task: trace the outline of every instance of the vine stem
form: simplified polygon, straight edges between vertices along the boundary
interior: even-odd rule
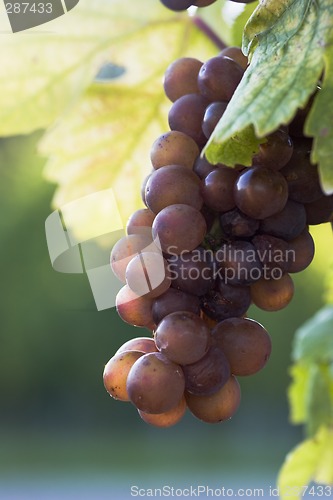
[[[222,50],[226,48],[227,46],[215,32],[206,22],[206,21],[199,17],[200,16],[193,15],[192,20],[193,24],[199,29],[216,45],[218,49]]]

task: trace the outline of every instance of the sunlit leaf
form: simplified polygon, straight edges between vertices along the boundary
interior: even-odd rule
[[[300,327],[295,334],[295,339],[293,351],[293,358],[297,361],[301,361],[313,363],[330,363],[333,358],[333,306],[326,306]]]
[[[298,499],[302,498],[311,487],[311,481],[329,485],[333,485],[333,430],[328,427],[322,427],[318,432],[315,437],[304,441],[288,454],[279,474],[278,481],[278,486],[281,500],[289,498]],[[311,496],[315,497],[316,493]]]
[[[166,43],[173,43],[172,34],[172,23],[168,34],[165,29],[160,40],[155,39],[155,47],[143,45],[145,31],[154,23],[158,28],[158,24],[188,16],[184,14],[176,15],[164,7],[159,1],[145,0],[144,9],[141,3],[125,0],[80,0],[79,4],[67,14],[48,23],[46,30],[44,25],[21,33],[11,34],[1,33],[2,54],[0,72],[0,136],[25,133],[48,126],[63,112],[75,104],[84,90],[88,87],[103,61],[117,60],[126,65],[128,57],[132,62],[131,68],[126,74],[126,81],[142,81],[152,75],[156,70],[154,64],[145,67],[148,72],[145,77],[140,69],[154,51],[159,51]],[[134,40],[141,52],[134,66],[132,54],[118,51],[120,46],[130,39]]]
[[[306,393],[308,388],[309,378],[309,366],[301,363],[297,363],[292,366],[290,370],[290,374],[292,378],[292,381],[288,389],[288,396],[290,411],[290,419],[293,424],[301,424],[305,422],[307,417],[306,398]]]
[[[314,143],[312,153],[312,159],[314,163],[318,163],[322,186],[327,194],[333,194],[333,173],[332,162],[333,140],[333,50],[332,46],[333,38],[333,34],[331,37],[331,45],[327,45],[324,55],[325,63],[325,72],[321,89],[316,96],[305,126],[305,132],[309,135],[314,137]]]
[[[325,47],[331,42],[333,19],[333,6],[331,0],[323,0],[319,2],[311,0],[267,0],[260,3],[246,27],[243,45],[244,50],[250,54],[251,63],[210,140],[206,149],[206,154],[209,160],[214,163],[220,162],[232,166],[236,163],[251,165],[252,147],[248,149],[248,128],[253,125],[256,135],[261,138],[273,131],[280,125],[288,123],[295,114],[297,108],[304,107],[315,88],[324,67]],[[234,153],[229,155],[230,149]],[[230,143],[234,143],[232,149]]]
[[[119,39],[114,62],[125,67],[125,73],[117,79],[106,84],[94,84],[86,93],[78,105],[63,117],[47,134],[41,144],[41,152],[49,158],[45,171],[46,178],[59,184],[52,204],[56,207],[60,207],[67,202],[93,192],[108,188],[113,188],[124,223],[130,214],[141,205],[140,189],[143,179],[151,169],[149,153],[153,141],[162,133],[168,130],[167,115],[171,103],[165,98],[162,82],[165,69],[175,58],[188,55],[204,60],[213,55],[217,50],[187,15],[174,16],[163,22],[149,23],[129,36]]]

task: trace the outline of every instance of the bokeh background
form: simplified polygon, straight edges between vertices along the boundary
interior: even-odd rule
[[[122,343],[133,336],[147,335],[147,331],[123,324],[113,309],[98,312],[85,275],[60,274],[53,270],[49,259],[44,228],[45,220],[52,210],[51,201],[55,186],[45,181],[42,175],[44,159],[38,156],[36,147],[40,133],[29,136],[15,137],[0,140],[0,262],[1,270],[0,337],[0,499],[96,499],[131,498],[130,487],[136,485],[146,489],[165,485],[184,488],[188,486],[206,485],[210,487],[267,488],[274,485],[279,468],[289,450],[300,441],[302,430],[289,424],[286,392],[289,381],[288,371],[294,331],[321,306],[325,279],[329,267],[332,244],[330,226],[313,229],[317,250],[315,260],[309,269],[295,277],[296,291],[294,300],[286,309],[276,313],[264,313],[252,307],[250,316],[264,324],[272,336],[273,352],[270,361],[263,371],[252,377],[240,379],[243,399],[238,412],[230,421],[215,425],[204,424],[189,414],[176,427],[161,430],[150,427],[142,421],[131,404],[113,401],[103,389],[102,374],[104,365]]]

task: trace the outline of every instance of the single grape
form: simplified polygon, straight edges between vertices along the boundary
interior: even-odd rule
[[[312,237],[308,230],[309,229],[305,229],[298,237],[294,239],[289,242],[288,252],[291,257],[288,260],[288,267],[287,269],[288,273],[294,273],[302,271],[308,267],[312,261],[314,257],[315,251],[315,245]]]
[[[205,177],[202,189],[202,194],[204,202],[209,208],[218,212],[224,212],[232,209],[235,207],[234,188],[240,174],[235,170],[231,168],[222,166],[217,168],[211,172]]]
[[[216,0],[197,0],[193,2],[193,5],[198,7],[201,8],[208,6],[214,3],[215,3]]]
[[[262,274],[262,266],[254,246],[250,242],[239,240],[229,243],[225,243],[216,252],[215,256],[221,270],[220,275],[226,284],[237,285],[247,285],[261,278]]]
[[[175,255],[169,256],[168,260],[169,264],[168,267],[172,281],[172,287],[197,296],[205,295],[214,285],[214,265],[210,262],[205,262],[205,256],[200,255],[200,250],[196,249],[192,252],[182,252],[180,256]]]
[[[126,279],[125,275],[127,266],[133,257],[143,250],[155,251],[159,251],[158,247],[154,244],[151,233],[150,234],[144,233],[146,234],[131,234],[120,239],[114,246],[111,252],[110,262],[112,270],[119,280],[125,283]]]
[[[208,99],[207,99],[201,95],[191,93],[183,96],[176,100],[170,108],[168,118],[170,129],[180,131],[192,137],[199,146],[203,146],[207,140],[202,130],[202,123],[205,111],[209,103]]]
[[[244,315],[247,311],[251,304],[251,298],[250,287],[240,285],[236,286],[226,283],[222,279],[218,279],[216,288],[205,294],[201,299],[201,309],[208,317],[214,320],[219,321],[232,317]]]
[[[203,421],[209,423],[218,423],[230,419],[236,412],[240,404],[241,394],[240,387],[236,377],[231,376],[227,382],[215,393],[209,396],[200,396],[192,394],[186,391],[185,394],[186,401],[189,409],[194,416]]]
[[[170,287],[166,292],[155,299],[152,306],[152,315],[155,323],[158,325],[161,320],[166,316],[174,312],[181,311],[188,311],[200,316],[200,301],[198,297],[189,293]]]
[[[144,205],[148,206],[146,205],[145,196],[145,188],[149,178],[150,178],[152,172],[150,172],[144,179],[141,185],[141,189],[140,194],[141,194],[141,198],[144,204]],[[154,171],[153,169],[152,171]]]
[[[182,11],[188,9],[192,4],[192,0],[160,0],[163,5],[169,9],[175,11]]]
[[[208,161],[205,156],[201,157],[202,156],[198,156],[194,164],[193,169],[193,170],[200,179],[204,179],[208,174],[217,168],[217,166],[210,163]]]
[[[306,223],[310,225],[315,225],[327,222],[332,221],[333,217],[333,195],[328,196],[323,196],[314,202],[305,204],[306,218]]]
[[[266,218],[261,221],[259,231],[276,237],[285,239],[287,241],[294,239],[303,231],[306,225],[306,212],[303,204],[290,200],[289,199],[283,209],[279,212],[271,216]]]
[[[200,152],[198,145],[190,136],[176,130],[172,130],[162,135],[155,140],[152,146],[150,154],[151,161],[155,170],[166,165],[173,165],[171,164],[183,165],[191,169],[192,168],[197,157],[199,156]]]
[[[252,243],[256,249],[258,255],[263,267],[263,279],[279,278],[287,271],[288,265],[288,244],[285,240],[265,234],[255,236],[252,240]]]
[[[200,181],[195,173],[187,167],[179,165],[170,165],[159,168],[151,175],[146,185],[146,191],[145,196],[146,202],[151,211],[156,214],[169,205],[178,204],[183,204],[192,206],[198,210],[200,210],[203,204],[203,198],[201,192],[201,185]]]
[[[158,350],[155,343],[154,339],[149,337],[136,337],[127,341],[117,350],[115,354],[120,353],[126,351],[137,351],[141,352],[145,354],[151,352],[157,352]]]
[[[231,373],[238,376],[246,376],[255,374],[265,366],[271,354],[271,340],[269,334],[261,324],[256,321],[246,318],[231,318],[218,323],[212,332],[213,343],[223,350],[230,364]]]
[[[203,64],[200,60],[190,57],[182,57],[172,62],[167,69],[164,76],[164,90],[167,97],[173,102],[179,98],[187,94],[195,93],[199,94],[198,82],[197,82],[200,69]]]
[[[142,208],[144,209],[139,209],[132,214],[129,218],[127,222],[126,229],[128,235],[133,234],[142,234],[146,235],[151,236],[151,228],[155,215],[149,208]]]
[[[185,414],[187,407],[186,401],[184,395],[177,405],[177,406],[163,413],[155,414],[150,413],[146,413],[139,409],[138,412],[143,421],[144,421],[148,424],[161,428],[167,428],[172,426],[178,423],[182,419]]]
[[[293,281],[289,274],[284,274],[280,279],[270,279],[268,280],[262,279],[251,285],[251,295],[253,303],[258,307],[266,311],[278,311],[286,307],[292,300],[294,293],[294,286]]]
[[[216,346],[211,346],[205,355],[195,363],[182,366],[185,378],[185,388],[189,393],[204,396],[208,396],[219,390],[229,379],[231,374],[228,360],[222,350]]]
[[[177,364],[184,365],[194,363],[203,357],[209,348],[210,335],[210,331],[205,322],[196,314],[186,311],[178,311],[170,314],[164,317],[158,325],[155,334],[155,343],[160,352],[164,354],[169,359]]]
[[[105,366],[103,374],[103,379],[104,385],[108,393],[115,399],[123,401],[129,401],[129,398],[126,386],[128,374],[133,365],[144,353],[139,351],[132,350],[130,351],[116,353],[108,362]]]
[[[280,171],[288,182],[289,198],[300,203],[310,203],[320,198],[323,194],[320,184],[318,170],[317,166],[312,164],[310,160],[310,156],[312,147],[312,140],[304,138],[303,139],[295,138],[293,154],[289,162]]]
[[[291,138],[286,130],[281,128],[266,137],[266,142],[260,145],[258,153],[254,155],[252,162],[253,166],[259,166],[273,169],[274,170],[278,170],[285,166],[291,158],[293,151],[293,143]]]
[[[206,233],[207,227],[204,217],[198,210],[188,205],[180,204],[175,204],[165,208],[158,213],[154,220],[152,228],[153,237],[159,239],[163,251],[167,254],[179,254],[182,252],[191,251],[199,245],[203,240]]]
[[[168,263],[162,256],[157,253],[151,252],[142,252],[130,261],[126,269],[126,281],[131,290],[140,296],[144,296],[148,298],[153,298],[163,294],[171,285],[170,273],[168,269]]]
[[[226,101],[222,101],[218,102],[214,102],[207,107],[204,115],[202,125],[202,129],[207,139],[209,139],[213,132],[217,124],[223,115],[225,111],[228,104]]]
[[[212,102],[217,101],[230,101],[231,98],[242,78],[244,71],[234,60],[227,57],[217,56],[207,60],[202,66],[199,72],[198,79],[198,86],[202,96]]]
[[[235,186],[235,201],[238,208],[247,215],[255,219],[264,219],[281,211],[284,207],[288,198],[288,186],[286,181],[280,172],[263,167],[258,167],[254,168],[249,168],[242,172]]]
[[[238,63],[241,68],[245,71],[247,68],[248,64],[248,60],[247,56],[245,56],[240,48],[235,46],[230,46],[225,48],[221,51],[219,55],[221,56],[228,57]]]
[[[237,208],[236,208],[220,215],[219,219],[221,228],[225,236],[232,239],[241,238],[247,238],[252,236],[256,233],[259,228],[260,221],[252,218],[243,213]]]
[[[177,406],[182,398],[184,393],[185,383],[184,375],[180,366],[174,363],[161,353],[158,352],[145,354],[136,361],[129,372],[127,380],[127,391],[130,399],[135,406],[140,410],[149,413],[156,414],[166,412]]]
[[[152,299],[136,295],[126,284],[118,293],[116,297],[116,307],[118,314],[122,320],[134,326],[145,326],[153,323],[152,310]]]

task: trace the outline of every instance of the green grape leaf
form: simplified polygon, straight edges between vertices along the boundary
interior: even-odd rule
[[[133,64],[133,56],[127,51],[119,50],[123,44],[128,47],[127,41],[131,39],[141,48],[140,56],[126,73],[123,84],[143,81],[156,71],[156,64],[149,65],[155,51],[163,56],[167,44],[174,45],[174,25],[181,24],[183,18],[188,18],[187,13],[176,14],[167,9],[158,0],[144,0],[140,3],[129,0],[80,0],[77,6],[65,15],[54,20],[45,25],[21,33],[11,34],[1,33],[2,55],[0,73],[0,136],[29,133],[34,130],[47,127],[55,121],[61,113],[65,112],[78,102],[85,89],[89,87],[102,64],[109,61],[118,62],[120,66],[126,66],[129,58]],[[144,45],[145,33],[155,26],[156,31],[170,22],[170,32],[162,28],[160,40],[156,35],[153,46]],[[0,17],[0,28],[7,29],[4,19]],[[148,72],[142,73],[143,64]]]
[[[323,425],[333,424],[333,407],[330,396],[330,379],[328,366],[321,366],[313,364],[310,366],[309,375],[308,388],[305,395],[306,397],[307,417],[306,424],[306,431],[308,436],[314,436],[318,430]]]
[[[333,358],[333,306],[326,306],[305,323],[296,331],[293,349],[293,359],[296,361],[302,361],[308,363],[326,364],[332,362]]]
[[[299,499],[306,495],[307,492],[311,494],[311,481],[328,485],[333,485],[333,428],[322,426],[314,437],[304,441],[288,454],[278,476],[278,487],[281,500],[289,498]],[[312,492],[316,491],[314,486]],[[313,498],[317,494],[312,494]]]
[[[324,66],[325,47],[332,41],[333,7],[331,0],[324,0],[320,2],[313,0],[267,0],[261,2],[251,17],[245,28],[243,43],[243,51],[249,54],[250,63],[223,116],[214,131],[205,149],[206,157],[213,163],[219,162],[232,166],[242,161],[245,166],[251,164],[253,142],[248,152],[248,129],[252,125],[258,138],[262,138],[293,118],[298,108],[303,108],[315,90]],[[227,144],[233,142],[233,147]]]
[[[306,395],[308,387],[310,374],[309,371],[309,366],[302,363],[298,363],[293,365],[290,369],[290,375],[292,379],[291,383],[288,389],[288,398],[290,410],[290,419],[293,424],[301,424],[306,422],[307,416]]]
[[[293,424],[306,424],[307,436],[313,436],[321,426],[333,423],[333,374],[330,365],[307,364],[300,362],[293,365],[290,370],[292,381],[288,389],[288,396],[290,411],[290,419]]]
[[[140,194],[140,186],[144,178],[152,169],[149,154],[152,143],[161,134],[168,130],[166,117],[170,104],[164,94],[162,80],[166,67],[177,57],[189,55],[203,59],[211,57],[216,49],[187,15],[174,15],[165,21],[147,23],[141,30],[137,29],[131,36],[121,37],[113,45],[115,52],[114,63],[124,65],[127,71],[118,78],[104,84],[96,83],[90,87],[80,101],[50,129],[40,143],[40,152],[49,158],[44,171],[45,178],[58,184],[53,201],[53,207],[60,208],[68,202],[100,190],[112,188],[124,223],[131,213],[142,205]],[[87,235],[91,228],[86,227]],[[96,213],[96,218],[103,215]]]
[[[324,54],[325,64],[325,72],[321,89],[316,96],[305,125],[305,133],[314,137],[314,142],[312,152],[312,161],[319,164],[319,171],[323,190],[328,194],[333,194],[333,173],[332,162],[333,140],[333,46],[327,46]],[[331,44],[333,41],[333,34],[331,38]]]

